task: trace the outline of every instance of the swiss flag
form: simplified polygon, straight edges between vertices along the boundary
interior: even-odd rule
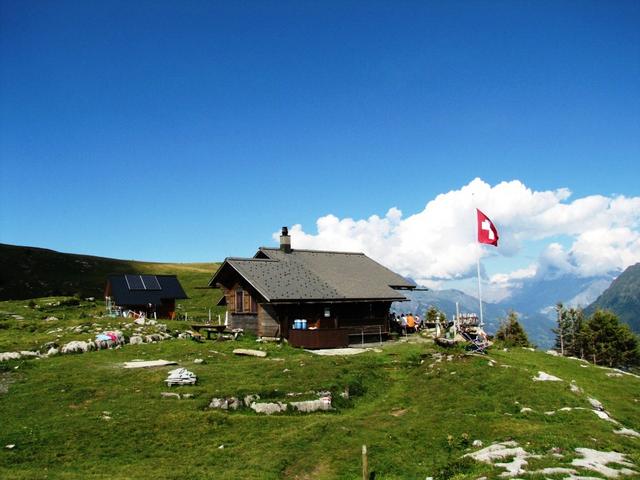
[[[479,244],[480,243],[493,245],[497,247],[499,238],[497,229],[490,219],[482,212],[477,208],[477,236]]]

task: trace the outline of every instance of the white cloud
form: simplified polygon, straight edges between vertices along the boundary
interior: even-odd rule
[[[488,288],[485,288],[486,293],[485,298],[490,301],[499,301],[508,296],[508,293],[514,289],[521,287],[524,281],[535,277],[539,269],[537,264],[534,263],[523,269],[517,269],[511,272],[505,273],[498,273],[491,276],[489,283]]]
[[[596,275],[622,269],[640,260],[640,197],[592,195],[568,201],[572,194],[567,188],[545,191],[533,191],[517,179],[492,186],[477,177],[466,186],[439,195],[427,203],[423,210],[405,217],[396,207],[390,208],[384,217],[373,215],[366,219],[339,218],[330,214],[316,220],[317,233],[306,233],[300,224],[291,227],[292,248],[362,251],[388,267],[425,285],[442,285],[442,281],[472,277],[475,272],[476,257],[479,251],[484,255],[516,256],[527,241],[550,239],[560,235],[567,236],[572,244],[568,249],[557,243],[550,243],[541,253],[538,261],[523,269],[493,275],[491,279],[493,291],[509,290],[520,281],[534,276],[570,273],[582,276]],[[499,248],[487,247],[480,249],[475,240],[475,205],[492,218],[500,233]]]

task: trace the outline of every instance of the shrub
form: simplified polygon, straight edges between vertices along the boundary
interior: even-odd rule
[[[60,301],[60,306],[76,306],[80,305],[80,301],[79,299],[74,297],[71,297]]]
[[[510,311],[506,319],[502,320],[499,328],[495,335],[496,340],[503,342],[506,346],[515,347],[515,346],[526,347],[530,346],[530,344],[526,332],[519,322],[517,313],[513,311]]]
[[[455,478],[468,478],[465,476],[474,472],[477,467],[477,463],[472,459],[468,457],[462,457],[449,462],[442,468],[438,472],[434,477],[438,480],[449,480]]]

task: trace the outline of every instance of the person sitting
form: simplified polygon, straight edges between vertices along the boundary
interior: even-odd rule
[[[419,331],[421,329],[422,325],[422,321],[418,314],[417,314],[414,316],[415,320],[415,325],[416,331]]]

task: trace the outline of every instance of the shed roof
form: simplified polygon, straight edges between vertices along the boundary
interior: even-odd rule
[[[213,287],[222,280],[230,269],[235,270],[269,302],[282,302],[303,300],[330,301],[380,300],[395,301],[407,299],[395,289],[410,289],[416,287],[400,276],[361,253],[320,251],[310,250],[293,250],[287,253],[275,248],[261,247],[254,258],[227,258],[208,284]]]
[[[116,304],[121,305],[133,305],[160,304],[163,299],[184,299],[188,298],[176,276],[174,275],[154,275],[123,274],[119,275],[110,275],[108,278],[111,294]],[[140,282],[131,282],[136,277],[142,277]],[[152,281],[157,279],[157,283]]]

